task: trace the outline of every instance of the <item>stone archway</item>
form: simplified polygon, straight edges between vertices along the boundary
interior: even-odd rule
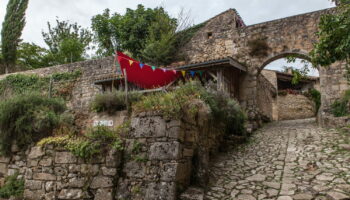
[[[322,10],[257,24],[248,26],[236,26],[237,22],[240,18],[236,10],[231,9],[208,20],[205,24],[192,38],[181,51],[186,57],[186,63],[195,63],[230,57],[247,67],[247,74],[241,81],[241,102],[243,107],[247,110],[248,116],[253,121],[258,117],[259,113],[257,104],[258,76],[263,68],[269,63],[276,59],[290,55],[309,60],[308,54],[313,48],[314,44],[317,40],[318,23],[322,15],[335,11],[331,9]],[[342,63],[337,63],[327,68],[319,68],[321,83],[322,103],[321,112],[328,112],[331,104],[335,99],[340,97],[341,93],[348,88],[343,68]]]

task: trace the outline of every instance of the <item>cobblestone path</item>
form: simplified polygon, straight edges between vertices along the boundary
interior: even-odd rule
[[[259,131],[252,136],[252,141],[240,147],[221,154],[212,161],[212,165],[210,169],[211,176],[209,186],[205,195],[205,200],[259,200],[263,199],[280,200],[325,200],[329,199],[333,200],[344,199],[350,200],[350,151],[349,147],[350,137],[347,133],[339,131],[322,129],[317,127],[314,120],[301,120],[278,122],[270,124]]]

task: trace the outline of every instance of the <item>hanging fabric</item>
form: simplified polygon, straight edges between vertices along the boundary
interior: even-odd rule
[[[152,89],[159,88],[165,86],[179,78],[182,73],[175,70],[169,70],[161,68],[156,68],[156,67],[143,64],[118,51],[116,55],[118,61],[121,67],[123,74],[125,69],[127,73],[127,77],[128,81],[142,88],[147,89]]]

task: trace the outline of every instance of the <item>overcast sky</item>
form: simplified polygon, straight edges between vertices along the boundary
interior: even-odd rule
[[[103,12],[104,9],[108,8],[113,12],[124,13],[126,8],[136,8],[137,4],[143,4],[147,7],[152,7],[163,6],[172,16],[176,17],[181,8],[184,8],[191,11],[192,20],[196,23],[200,23],[230,8],[235,8],[240,14],[247,25],[253,24],[276,19],[332,7],[335,6],[328,0],[238,0],[29,0],[29,7],[27,11],[26,26],[24,29],[22,39],[27,42],[33,42],[39,45],[44,46],[42,38],[41,31],[47,28],[46,21],[54,22],[57,16],[62,20],[69,20],[72,22],[77,22],[84,27],[90,27],[91,20],[92,16]],[[0,0],[0,30],[3,21],[8,0]]]

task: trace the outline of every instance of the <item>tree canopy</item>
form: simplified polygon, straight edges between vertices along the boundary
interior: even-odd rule
[[[319,31],[317,34],[319,41],[316,43],[314,48],[311,53],[312,61],[315,65],[328,66],[338,61],[347,61],[349,64],[350,52],[350,3],[349,5],[350,0],[341,0],[340,4],[335,12],[322,16],[319,25]]]
[[[111,14],[110,10],[106,9],[103,14],[96,15],[92,19],[92,29],[95,35],[95,40],[98,45],[97,53],[102,56],[111,55],[115,49],[124,51],[128,51],[136,58],[157,64],[162,63],[168,59],[161,55],[167,54],[172,46],[174,34],[177,26],[177,21],[175,18],[171,18],[167,12],[162,7],[154,8],[155,9],[147,8],[147,9],[142,5],[138,5],[137,9],[127,9],[125,14],[121,15],[117,13]],[[166,59],[155,58],[154,54]]]
[[[17,49],[23,29],[25,25],[25,12],[28,6],[28,0],[9,0],[4,21],[2,25],[1,37],[2,41],[1,40],[2,46],[2,54],[3,58],[2,61],[5,68],[3,71],[7,72],[9,70],[15,68],[15,64],[17,59]]]
[[[85,55],[87,51],[92,40],[92,36],[91,32],[87,29],[83,28],[76,23],[71,23],[68,21],[61,21],[57,18],[56,23],[57,23],[55,27],[52,27],[48,21],[48,32],[42,32],[43,37],[45,42],[49,48],[49,55],[51,61],[50,65],[62,64],[84,60]]]

